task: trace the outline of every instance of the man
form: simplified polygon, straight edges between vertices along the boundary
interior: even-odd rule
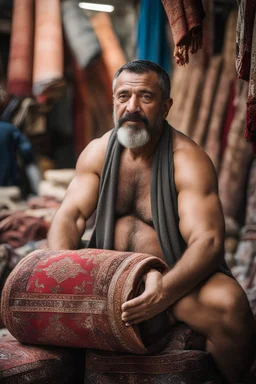
[[[217,181],[213,165],[207,155],[193,141],[177,130],[169,126],[165,120],[172,105],[169,77],[163,69],[154,63],[141,60],[126,64],[117,71],[113,81],[115,129],[92,142],[85,148],[77,163],[76,175],[69,187],[65,198],[53,221],[48,238],[50,249],[74,249],[78,247],[80,239],[86,227],[86,222],[96,208],[101,213],[97,216],[95,236],[90,245],[122,251],[145,252],[165,259],[172,269],[164,276],[152,269],[145,277],[145,291],[141,296],[122,304],[122,319],[127,326],[145,321],[168,308],[176,320],[186,322],[192,329],[206,336],[207,349],[213,356],[218,366],[229,381],[233,383],[239,381],[250,364],[255,328],[255,321],[243,291],[223,263],[224,223],[223,214],[217,192]]]

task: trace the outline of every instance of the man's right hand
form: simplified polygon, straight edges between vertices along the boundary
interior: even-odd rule
[[[122,305],[122,319],[127,325],[136,324],[140,323],[151,318],[164,311],[168,307],[168,303],[166,300],[167,296],[165,294],[163,286],[162,277],[161,273],[156,270],[152,270],[144,275],[143,279],[145,283],[145,289],[143,293],[139,296],[133,299],[128,301]]]

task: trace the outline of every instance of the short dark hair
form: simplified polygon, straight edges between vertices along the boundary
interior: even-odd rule
[[[163,93],[163,95],[164,99],[168,99],[170,96],[171,85],[170,82],[170,78],[166,71],[160,66],[157,64],[151,61],[147,60],[135,60],[125,64],[121,67],[117,71],[114,76],[113,83],[113,91],[115,86],[116,82],[117,79],[122,72],[125,71],[142,74],[143,73],[152,71],[153,72],[157,73],[159,81],[159,85]]]

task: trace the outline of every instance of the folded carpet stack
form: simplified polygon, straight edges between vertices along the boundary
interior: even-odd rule
[[[0,243],[2,244],[6,243],[15,248],[21,247],[30,241],[35,241],[45,239],[47,235],[49,228],[49,224],[41,217],[28,216],[26,212],[20,211],[15,211],[13,212],[4,210],[0,212]]]
[[[30,345],[20,344],[5,328],[0,335],[0,383],[3,384],[17,383],[22,384],[79,384],[83,383],[84,369],[84,351],[64,348],[50,347],[39,347]]]

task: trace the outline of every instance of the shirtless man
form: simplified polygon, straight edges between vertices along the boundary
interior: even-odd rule
[[[217,365],[229,382],[234,383],[240,380],[248,368],[252,352],[255,329],[255,322],[245,294],[239,284],[229,276],[216,271],[224,253],[224,220],[217,189],[217,180],[213,165],[204,151],[185,135],[172,128],[174,172],[174,179],[177,192],[179,223],[179,230],[187,245],[186,250],[172,269],[164,276],[152,269],[145,277],[145,291],[141,296],[122,304],[122,319],[127,325],[140,323],[171,307],[172,315],[179,321],[185,322],[194,330],[206,336],[206,348],[213,356]],[[120,251],[129,251],[149,253],[165,259],[153,225],[150,198],[150,181],[152,161],[158,142],[162,134],[164,122],[172,105],[169,77],[162,68],[151,62],[145,61],[135,61],[126,64],[118,70],[113,81],[115,127],[117,138],[124,148],[121,152],[116,201],[116,214],[113,249]],[[111,131],[102,137],[93,141],[87,146],[78,159],[75,177],[69,187],[64,200],[53,220],[48,238],[49,247],[53,249],[76,249],[85,230],[87,220],[96,209],[99,193],[100,179],[106,150]]]

